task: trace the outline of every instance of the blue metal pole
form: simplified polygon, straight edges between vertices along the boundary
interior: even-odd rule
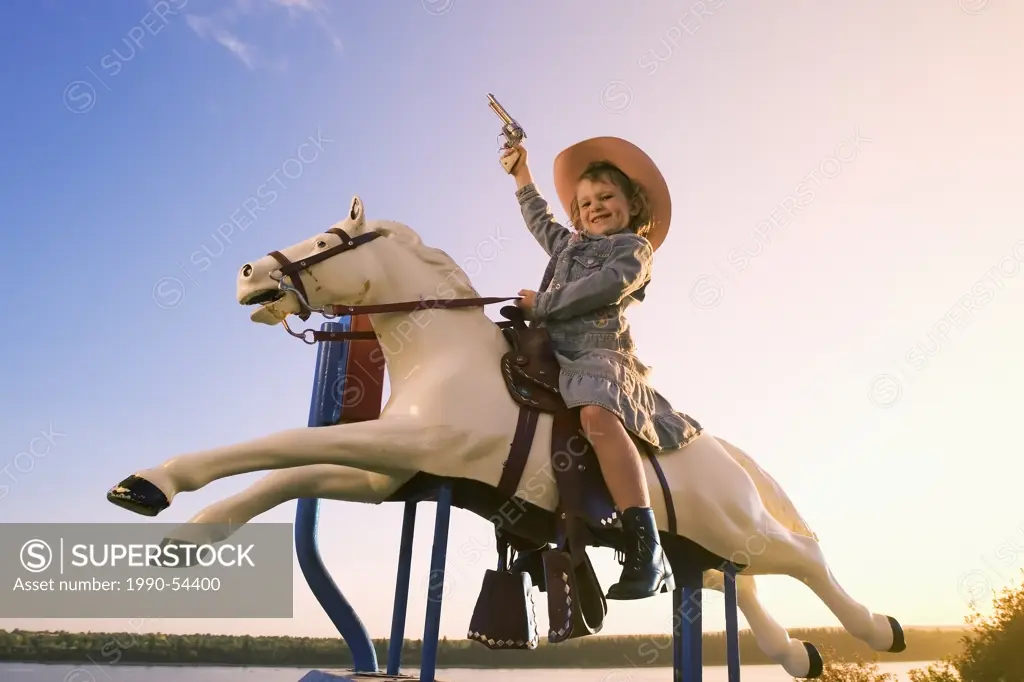
[[[400,670],[407,612],[411,573],[412,555],[417,506],[417,501],[407,501],[405,505],[401,538],[392,625],[388,651],[387,675],[397,676]]]
[[[690,604],[688,618],[684,620],[683,633],[684,642],[683,647],[686,673],[685,678],[687,682],[701,682],[703,669],[702,650],[702,572],[697,572],[696,585],[684,587],[683,594],[684,603]]]
[[[428,601],[426,612],[420,672],[420,682],[435,682],[436,663],[443,592],[452,496],[452,485],[449,480],[439,486],[437,493],[437,504],[428,589]]]
[[[736,566],[729,561],[724,571],[724,584],[727,656],[728,670],[728,682],[740,682],[740,656],[738,634],[738,612],[736,580]]]
[[[682,642],[683,594],[682,586],[677,584],[676,589],[672,592],[673,600],[673,640],[672,644],[673,658],[673,682],[682,682],[683,676],[683,651]]]
[[[318,498],[298,500],[295,524],[295,541],[298,563],[310,589],[352,652],[354,672],[378,672],[376,652],[364,625],[336,585],[322,562],[317,541]],[[328,342],[319,345],[310,406],[308,426],[313,427],[333,425],[339,420],[348,349],[348,342]],[[347,317],[337,322],[325,322],[320,326],[323,331],[348,331],[350,323]]]
[[[675,592],[680,597],[673,599],[675,609],[674,620],[677,626],[674,630],[673,645],[674,678],[680,682],[701,682],[703,669],[702,652],[702,600],[703,572],[686,566],[683,571],[676,571],[677,585]]]

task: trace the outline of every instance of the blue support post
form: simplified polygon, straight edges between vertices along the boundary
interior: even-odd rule
[[[420,682],[435,682],[435,677],[439,631],[444,583],[452,494],[452,486],[450,482],[445,482],[438,487],[436,501],[436,513],[428,590],[428,601],[426,612],[420,673]]]
[[[378,672],[376,652],[364,625],[336,585],[322,562],[317,541],[318,498],[298,500],[295,524],[295,543],[298,562],[309,587],[351,651],[353,659],[353,670],[357,672]],[[319,345],[308,422],[309,427],[329,426],[339,422],[348,350],[348,342],[327,342]],[[350,321],[347,317],[335,322],[325,322],[320,326],[323,331],[337,332],[349,330]]]
[[[673,621],[673,669],[675,682],[702,682],[703,663],[702,658],[702,600],[703,572],[686,567],[683,571],[676,573],[677,587],[673,595],[674,616]]]
[[[682,633],[681,629],[683,613],[683,593],[682,586],[678,584],[676,588],[672,593],[673,603],[673,616],[672,621],[673,629],[672,634],[673,638],[672,642],[673,662],[673,682],[682,682],[683,666]]]
[[[417,501],[409,501],[405,503],[396,585],[392,624],[388,652],[387,674],[397,676],[400,672],[404,640],[411,572],[412,555],[417,505]]]
[[[726,640],[728,672],[728,682],[740,682],[740,656],[738,634],[738,612],[736,578],[736,566],[729,561],[723,572],[724,576],[724,583],[723,588],[725,600]]]

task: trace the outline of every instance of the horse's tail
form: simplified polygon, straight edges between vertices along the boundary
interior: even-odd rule
[[[752,458],[739,448],[720,438],[715,438],[725,449],[744,469],[752,479],[765,507],[774,518],[791,532],[817,540],[817,536],[809,527],[786,494],[770,475],[761,468]]]

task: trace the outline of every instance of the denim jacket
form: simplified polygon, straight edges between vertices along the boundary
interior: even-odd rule
[[[556,221],[547,202],[531,183],[516,192],[525,222],[550,259],[534,308],[534,320],[546,328],[557,350],[575,352],[598,349],[632,353],[635,348],[624,312],[634,301],[643,301],[645,289],[650,280],[653,250],[648,240],[629,231],[596,236],[570,230]]]

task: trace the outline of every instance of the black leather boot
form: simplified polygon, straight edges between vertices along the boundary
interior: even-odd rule
[[[653,509],[633,507],[623,511],[621,517],[622,527],[625,538],[625,548],[622,573],[618,582],[610,587],[606,596],[609,600],[631,600],[647,598],[659,593],[673,590],[675,586],[670,566],[661,546],[654,515]]]

